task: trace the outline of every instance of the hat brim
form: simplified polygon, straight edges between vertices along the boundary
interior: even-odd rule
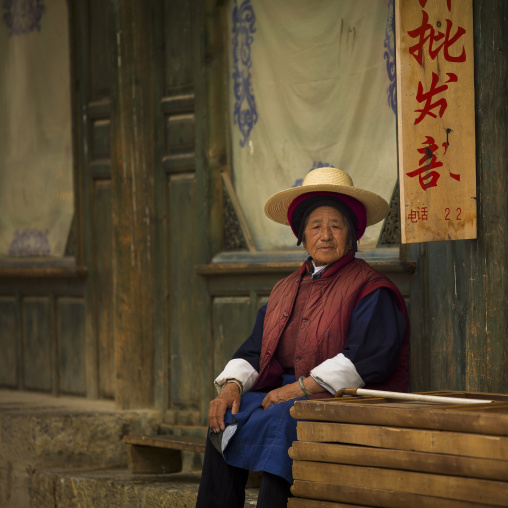
[[[354,187],[330,184],[318,184],[314,185],[305,185],[288,189],[277,193],[267,200],[264,210],[267,217],[276,222],[285,225],[289,225],[287,214],[289,207],[294,199],[303,194],[321,191],[343,194],[350,196],[358,200],[365,206],[366,212],[366,227],[377,223],[384,219],[389,213],[389,206],[386,200],[377,194],[366,190]]]

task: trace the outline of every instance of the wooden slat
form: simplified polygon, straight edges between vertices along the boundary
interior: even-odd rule
[[[359,508],[369,508],[373,505],[356,505],[345,503],[330,502],[312,499],[299,498],[295,497],[288,498],[288,508],[346,508],[350,507]]]
[[[430,430],[398,428],[373,425],[351,425],[338,423],[320,422],[297,422],[297,436],[300,441],[335,442],[394,449],[446,454],[508,461],[508,438],[503,436],[491,436]]]
[[[295,480],[291,490],[296,499],[301,498],[297,504],[288,503],[288,507],[294,506],[295,508],[303,506],[307,508],[337,508],[343,506],[350,506],[341,503],[351,503],[355,506],[368,506],[388,508],[480,508],[490,506],[483,503],[474,503],[434,497],[426,495],[413,494],[404,492],[399,492],[381,489],[348,486],[348,485],[313,482],[301,480]]]
[[[293,461],[293,475],[296,480],[304,480],[316,482],[322,482],[367,488],[389,490],[400,492],[480,503],[498,506],[505,506],[508,498],[508,483],[451,476],[444,476],[387,469],[344,465],[306,461]]]
[[[68,279],[85,278],[89,272],[86,268],[78,267],[74,268],[64,267],[50,267],[46,268],[28,267],[26,268],[16,267],[10,268],[0,268],[0,278],[3,280],[10,278],[15,279],[21,278],[28,279],[37,279],[41,278],[48,279]]]
[[[190,436],[178,436],[178,437],[166,435],[152,436],[138,436],[128,435],[124,437],[124,443],[132,445],[137,445],[162,449],[169,449],[182,450],[194,452],[204,452],[205,448],[205,438]]]
[[[399,450],[325,443],[296,441],[289,450],[290,457],[296,460],[303,460],[388,468],[447,475],[480,478],[492,480],[508,481],[508,461],[463,457],[433,453],[427,453]]]
[[[326,401],[296,401],[294,406],[291,410],[291,414],[295,419],[307,420],[331,421],[349,423],[387,425],[387,426],[442,430],[504,436],[508,436],[508,408],[500,414],[493,414],[480,408],[475,411],[470,408],[466,411],[461,411],[460,406],[450,409],[441,409],[437,406],[426,408],[416,408],[404,405],[388,407],[384,407],[377,404],[369,404],[340,402],[340,399],[330,399]],[[492,407],[498,407],[493,402]]]

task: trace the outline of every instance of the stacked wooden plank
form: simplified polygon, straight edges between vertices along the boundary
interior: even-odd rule
[[[298,439],[288,451],[294,460],[293,469],[294,482],[288,508],[337,508],[345,506],[469,508],[491,506],[508,506],[508,395],[484,394],[461,392],[434,392],[431,394],[464,398],[491,399],[492,403],[451,405],[399,402],[387,398],[357,397],[311,401],[297,401],[291,411],[293,417],[298,419],[297,432]]]

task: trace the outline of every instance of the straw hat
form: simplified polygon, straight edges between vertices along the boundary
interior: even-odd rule
[[[375,193],[359,188],[354,187],[351,177],[345,172],[339,169],[328,167],[322,167],[310,171],[306,176],[301,186],[291,188],[277,193],[267,200],[264,210],[268,218],[280,224],[289,225],[288,216],[288,210],[294,199],[303,194],[320,191],[337,193],[353,197],[363,204],[366,210],[366,226],[372,225],[384,219],[388,214],[389,210],[389,206],[385,199]]]

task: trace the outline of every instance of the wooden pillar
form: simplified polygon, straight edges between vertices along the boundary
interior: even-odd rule
[[[508,34],[506,28],[508,21],[508,3],[502,0],[488,2],[474,1],[475,42],[475,96],[477,115],[476,127],[477,133],[477,155],[479,203],[478,243],[471,248],[475,261],[474,269],[466,280],[472,287],[471,301],[475,304],[471,311],[478,316],[466,335],[466,386],[468,390],[508,393],[508,280],[507,276],[508,262],[508,212],[506,190],[508,186],[508,68]]]
[[[152,47],[152,3],[141,0],[113,0],[115,25],[116,77],[112,101],[112,152],[111,156],[113,227],[113,253],[114,349],[117,407],[125,409],[153,406],[153,363],[154,297],[153,250],[154,164],[153,145],[154,141]]]
[[[508,393],[508,322],[507,318],[508,286],[506,274],[508,263],[508,217],[506,191],[508,184],[508,77],[507,38],[508,4],[505,0],[492,0],[488,2],[474,1],[473,6],[475,81],[477,193],[478,203],[478,239],[449,242],[432,242],[414,247],[418,261],[417,272],[411,292],[412,391],[439,390],[443,389]]]

